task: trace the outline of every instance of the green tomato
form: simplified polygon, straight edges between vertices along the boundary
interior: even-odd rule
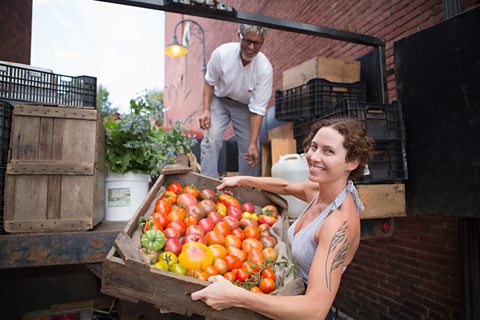
[[[186,275],[187,271],[186,267],[179,263],[175,263],[170,267],[170,271],[171,271],[178,274],[185,275]]]
[[[157,230],[146,230],[142,235],[140,241],[142,246],[148,249],[152,250],[157,251],[162,249],[165,243],[165,237],[163,233],[161,231]]]
[[[161,253],[159,257],[159,260],[165,261],[168,265],[168,266],[172,266],[173,264],[177,263],[178,259],[176,255],[173,252],[169,251],[165,251]]]
[[[158,262],[153,265],[153,267],[163,270],[169,271],[169,267],[168,263],[163,260],[159,260]]]

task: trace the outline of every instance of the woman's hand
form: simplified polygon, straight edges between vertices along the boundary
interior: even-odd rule
[[[240,181],[241,177],[239,176],[236,176],[232,177],[227,177],[223,178],[221,184],[216,187],[217,190],[221,190],[225,188],[226,187],[235,187],[240,186]]]
[[[222,276],[218,275],[216,276],[212,276],[208,279],[211,284],[205,288],[201,290],[195,292],[190,295],[193,301],[200,300],[202,301],[212,308],[216,310],[222,310],[234,306],[235,302],[239,302],[239,292],[241,295],[241,290],[245,290],[235,286],[229,281]]]

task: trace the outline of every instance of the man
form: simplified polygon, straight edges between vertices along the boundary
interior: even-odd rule
[[[217,165],[219,154],[223,144],[224,134],[228,124],[231,120],[237,140],[238,148],[239,174],[255,176],[259,173],[258,167],[259,161],[259,137],[262,121],[267,109],[272,90],[272,67],[270,62],[260,50],[264,42],[266,34],[266,29],[260,26],[254,26],[242,24],[239,28],[239,42],[225,43],[214,50],[208,63],[203,94],[203,110],[199,120],[201,128],[207,131],[201,144],[201,173],[214,178],[219,178]]]

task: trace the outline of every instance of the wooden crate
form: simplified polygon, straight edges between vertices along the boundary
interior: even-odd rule
[[[49,107],[41,105],[25,105],[16,105],[13,112],[9,159],[6,172],[4,225],[5,231],[11,233],[21,233],[75,231],[89,230],[104,219],[104,132],[102,120],[96,110],[81,109],[68,107]]]
[[[361,184],[357,185],[359,196],[366,209],[361,214],[361,219],[373,219],[393,217],[399,217],[406,216],[405,187],[405,183],[396,183],[392,184]]]
[[[184,185],[194,185],[198,187],[214,189],[221,181],[191,172],[191,168],[177,166],[164,169],[162,174],[151,189],[147,197],[125,228],[116,239],[114,245],[103,264],[102,285],[102,293],[124,300],[136,303],[140,301],[153,304],[159,309],[186,315],[196,314],[211,319],[265,319],[260,315],[248,310],[237,308],[231,308],[221,311],[216,311],[200,301],[191,301],[190,294],[206,286],[208,282],[151,267],[146,263],[140,253],[140,243],[139,239],[141,234],[137,226],[139,219],[144,216],[148,216],[153,210],[155,202],[165,191],[165,186],[173,182],[178,182]],[[279,207],[282,214],[277,222],[282,225],[280,237],[285,241],[288,222],[284,219],[286,204],[279,196],[249,188],[240,187],[234,189],[235,197],[240,201],[250,201],[259,206],[270,204],[275,204]],[[279,289],[274,294],[289,295],[296,295],[304,292],[303,282],[301,278],[296,277]]]
[[[321,57],[315,57],[283,72],[282,79],[282,90],[286,90],[306,84],[310,80],[316,78],[321,78],[331,82],[344,83],[352,83],[360,81],[360,62],[347,60]]]

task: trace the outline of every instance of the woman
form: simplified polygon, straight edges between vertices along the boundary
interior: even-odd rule
[[[209,277],[211,284],[207,287],[191,294],[192,300],[201,300],[213,308],[219,310],[231,307],[245,308],[275,319],[333,319],[331,307],[339,287],[342,274],[353,258],[360,242],[360,222],[359,213],[363,208],[351,179],[362,175],[372,148],[372,139],[368,137],[359,122],[348,119],[325,119],[317,123],[313,128],[306,158],[309,168],[309,180],[301,183],[296,183],[275,178],[242,176],[226,178],[218,187],[248,186],[284,195],[292,195],[310,203],[302,214],[288,229],[288,237],[292,250],[293,261],[298,265],[307,288],[305,294],[296,296],[260,295],[235,286],[221,276]]]

